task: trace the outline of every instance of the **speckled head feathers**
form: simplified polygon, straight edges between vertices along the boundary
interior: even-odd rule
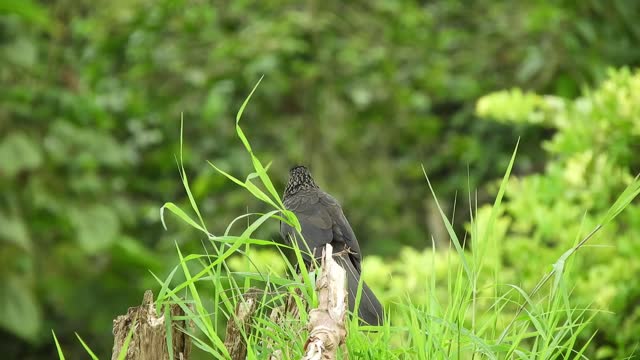
[[[290,169],[289,174],[289,179],[285,189],[284,196],[286,197],[292,195],[296,193],[301,189],[314,188],[318,188],[313,179],[309,171],[306,167],[301,165],[297,165]]]

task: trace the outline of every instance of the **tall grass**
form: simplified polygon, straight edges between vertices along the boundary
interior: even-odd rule
[[[493,261],[494,269],[485,269],[487,253],[499,256],[499,244],[494,241],[492,234],[516,155],[514,151],[489,217],[480,230],[473,210],[469,236],[474,247],[470,252],[453,230],[453,226],[438,204],[436,195],[425,172],[426,182],[435,200],[455,251],[452,256],[457,256],[460,261],[450,263],[447,304],[437,298],[435,278],[430,279],[428,301],[423,304],[414,304],[409,297],[398,299],[392,318],[376,332],[359,331],[357,322],[350,322],[347,346],[350,355],[360,358],[383,359],[403,358],[418,359],[480,358],[499,359],[503,358],[570,359],[582,357],[589,340],[578,346],[578,336],[597,312],[575,308],[570,302],[571,284],[566,283],[564,274],[571,265],[567,260],[602,226],[597,227],[553,264],[550,272],[541,276],[539,285],[529,291],[514,284],[499,284],[499,262]],[[303,271],[303,281],[268,274],[252,273],[240,274],[244,281],[241,287],[225,263],[229,256],[244,247],[244,256],[251,256],[250,247],[276,247],[281,246],[271,241],[252,238],[252,233],[266,221],[285,221],[299,228],[296,218],[285,209],[264,165],[254,154],[249,142],[240,126],[240,118],[255,87],[237,114],[236,131],[250,158],[255,170],[242,181],[211,164],[217,171],[245,189],[253,197],[268,204],[274,210],[258,216],[239,236],[229,235],[228,230],[220,237],[207,234],[216,253],[215,260],[206,263],[202,254],[180,259],[188,281],[178,285],[163,298],[186,304],[175,296],[177,290],[188,288],[187,298],[195,302],[197,311],[190,314],[202,335],[192,334],[197,345],[214,357],[223,358],[228,354],[221,345],[220,332],[203,325],[207,317],[217,319],[232,314],[239,296],[257,281],[263,286],[262,279],[267,278],[266,294],[279,289],[301,288],[305,297],[313,303],[313,294],[308,272]],[[301,356],[306,335],[304,329],[306,314],[282,327],[273,324],[267,316],[271,307],[281,305],[284,296],[265,296],[262,312],[252,334],[245,334],[250,350],[250,358],[262,358],[268,354],[264,347],[265,339],[274,339],[277,348],[286,350],[286,359]],[[606,224],[622,211],[638,193],[640,185],[636,180],[620,197],[601,224]],[[202,280],[205,273],[215,294],[214,303],[223,305],[206,311],[194,283]],[[164,206],[192,226],[196,222],[172,203]],[[184,263],[198,260],[203,268],[197,276],[191,276]],[[490,306],[478,306],[479,296],[484,296],[483,302],[490,301]],[[191,201],[192,209],[202,223],[197,205]],[[192,201],[186,177],[182,170],[185,189]],[[493,274],[492,283],[482,276],[488,271]],[[282,260],[291,271],[292,266],[283,255]],[[298,262],[300,258],[300,249],[294,249]],[[197,229],[206,229],[203,222]],[[226,290],[235,295],[228,298]],[[229,289],[222,286],[228,281]]]
[[[598,314],[593,310],[576,308],[571,301],[571,287],[564,275],[571,266],[570,257],[603,226],[614,219],[640,192],[640,183],[637,178],[622,194],[599,225],[555,262],[534,289],[523,289],[515,284],[500,284],[500,262],[490,259],[501,255],[501,248],[493,235],[510,174],[516,156],[514,152],[489,215],[479,220],[477,207],[470,209],[471,223],[467,241],[459,239],[451,223],[440,207],[435,192],[425,172],[426,184],[430,189],[450,238],[452,249],[443,257],[433,257],[428,267],[435,268],[436,259],[445,259],[448,267],[447,284],[437,284],[434,276],[429,279],[427,302],[415,303],[408,295],[395,301],[384,325],[380,327],[361,327],[357,321],[349,321],[346,349],[352,359],[566,359],[586,358],[584,352],[592,338],[580,343],[578,338],[592,318]],[[291,248],[272,241],[254,237],[255,231],[268,222],[285,221],[300,231],[300,226],[295,216],[284,208],[279,194],[268,175],[269,164],[264,165],[254,153],[240,125],[242,113],[258,86],[258,82],[239,110],[236,119],[236,132],[255,170],[242,180],[209,163],[218,172],[244,189],[252,197],[267,204],[271,210],[265,213],[240,215],[218,236],[210,232],[194,198],[182,162],[182,135],[178,160],[181,179],[189,199],[190,209],[184,210],[174,203],[166,203],[161,210],[163,225],[165,212],[169,211],[190,226],[205,234],[208,241],[201,254],[185,254],[176,246],[179,262],[165,280],[154,275],[160,288],[156,301],[158,312],[163,304],[179,304],[196,329],[185,329],[195,346],[211,358],[226,359],[229,355],[223,343],[224,323],[234,320],[234,311],[244,292],[252,286],[264,289],[251,332],[240,329],[248,348],[248,359],[266,359],[274,348],[282,350],[285,359],[300,358],[307,337],[306,326],[307,314],[303,307],[299,318],[289,318],[277,325],[269,316],[272,309],[283,305],[288,294],[293,294],[299,303],[316,304],[313,275],[302,265],[299,276],[285,276],[259,270],[252,262],[252,252],[259,248],[275,248],[290,274],[295,274],[294,266],[284,254],[285,249],[293,253],[297,263],[303,264],[302,253],[308,249]],[[239,253],[249,262],[252,272],[233,272],[228,264],[231,256]],[[232,234],[232,225],[246,221],[248,225],[238,234]],[[437,287],[447,288],[445,300],[437,296]],[[174,278],[179,271],[185,281],[175,283]],[[522,254],[523,260],[536,254]],[[165,313],[168,326],[171,314]],[[166,343],[171,347],[170,337]]]

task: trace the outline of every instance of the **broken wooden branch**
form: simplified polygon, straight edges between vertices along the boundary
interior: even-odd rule
[[[113,322],[114,345],[112,353],[112,360],[116,360],[127,339],[132,326],[135,326],[125,357],[126,360],[168,360],[172,358],[178,360],[188,360],[191,348],[190,337],[184,333],[184,329],[192,327],[189,320],[175,320],[179,316],[185,317],[185,313],[178,304],[170,304],[172,351],[174,356],[170,357],[167,343],[167,326],[165,317],[162,311],[159,317],[155,310],[152,291],[148,290],[144,294],[142,305],[128,309],[127,314],[118,316]]]
[[[336,359],[337,349],[345,343],[346,333],[345,321],[346,317],[347,301],[345,270],[333,260],[333,250],[331,245],[327,244],[324,251],[321,269],[321,274],[316,283],[319,303],[318,308],[309,311],[309,326],[310,333],[305,346],[305,353],[302,360],[329,360]]]
[[[304,347],[305,353],[302,360],[329,360],[336,359],[337,351],[344,344],[346,336],[346,326],[345,326],[347,307],[346,272],[333,258],[332,247],[327,245],[323,253],[320,275],[316,282],[319,304],[317,308],[310,311],[308,325],[309,335]],[[230,318],[227,324],[227,334],[225,338],[225,345],[232,360],[246,359],[247,354],[246,338],[251,335],[251,328],[254,324],[252,318],[257,306],[257,295],[260,291],[252,287],[243,295],[243,299],[236,306],[235,315]],[[291,326],[290,320],[299,325],[300,311],[306,311],[307,304],[300,288],[296,288],[293,292],[289,293],[281,306],[274,307],[270,314],[270,319],[275,327]],[[287,348],[279,349],[273,338],[261,339],[269,355],[269,360],[280,360],[291,357]]]
[[[246,339],[250,336],[252,329],[252,320],[258,304],[258,297],[263,291],[256,288],[250,288],[243,296],[236,306],[235,314],[230,317],[227,324],[225,340],[224,344],[228,351],[232,360],[244,360],[247,356],[247,348]]]
[[[296,322],[300,320],[300,307],[304,307],[303,311],[306,311],[307,304],[306,301],[302,295],[302,291],[298,286],[291,292],[286,295],[286,299],[282,305],[273,308],[270,315],[270,319],[273,324],[278,327],[287,326],[292,326],[291,322],[287,325],[287,321],[291,321],[293,318]],[[277,349],[273,340],[274,339],[267,339],[267,347],[269,354],[269,360],[280,360],[287,357],[283,349]]]

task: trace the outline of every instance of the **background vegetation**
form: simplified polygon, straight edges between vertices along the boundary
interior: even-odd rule
[[[203,238],[168,218],[169,231],[163,231],[157,211],[166,200],[186,199],[174,159],[178,149],[180,116],[184,114],[185,170],[211,232],[222,232],[237,215],[267,209],[205,164],[207,159],[234,175],[254,171],[235,135],[234,115],[249,90],[263,73],[265,77],[244,116],[243,124],[259,157],[274,161],[269,173],[280,190],[289,167],[297,162],[309,165],[320,184],[342,201],[367,257],[366,272],[373,286],[389,306],[407,291],[417,303],[424,292],[425,257],[446,256],[449,240],[419,164],[424,164],[446,214],[455,214],[454,226],[462,238],[469,214],[468,188],[481,205],[492,200],[518,138],[522,139],[502,215],[497,219],[494,256],[501,283],[514,283],[529,290],[577,237],[595,226],[619,194],[639,171],[640,78],[633,68],[640,63],[640,26],[634,20],[640,5],[630,1],[573,1],[519,3],[484,1],[464,4],[454,1],[413,2],[375,1],[356,3],[334,1],[286,2],[145,0],[100,2],[63,0],[43,2],[0,0],[0,309],[1,347],[10,358],[50,358],[54,352],[48,330],[54,327],[63,346],[82,352],[72,333],[78,330],[97,352],[109,353],[112,318],[140,300],[143,289],[158,287],[148,270],[165,277],[177,261],[174,240],[186,251],[200,249]],[[591,358],[619,358],[632,355],[637,345],[640,290],[638,283],[640,211],[637,201],[610,225],[576,261],[571,281],[577,304],[605,310],[594,318],[589,336],[599,329],[588,352]],[[276,222],[259,229],[262,239],[278,238]],[[431,235],[439,252],[431,253]]]

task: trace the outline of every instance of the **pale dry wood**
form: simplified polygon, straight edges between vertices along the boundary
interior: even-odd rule
[[[118,316],[113,322],[114,345],[112,355],[112,360],[116,360],[124,344],[131,327],[135,324],[134,332],[126,354],[125,360],[167,360],[171,358],[168,351],[164,311],[158,316],[155,311],[155,307],[153,303],[153,293],[148,289],[144,295],[142,305],[128,309],[127,314]],[[184,312],[177,303],[170,305],[172,340],[173,359],[180,360],[188,360],[191,348],[190,337],[182,331],[191,327],[190,321],[184,320],[174,320],[178,316],[185,316]]]
[[[333,260],[333,249],[328,243],[324,249],[321,274],[316,283],[319,303],[318,308],[309,311],[309,322],[308,326],[310,333],[305,346],[305,353],[302,360],[331,360],[336,359],[338,348],[343,345],[347,334],[345,324],[347,304],[347,299],[345,270]]]

